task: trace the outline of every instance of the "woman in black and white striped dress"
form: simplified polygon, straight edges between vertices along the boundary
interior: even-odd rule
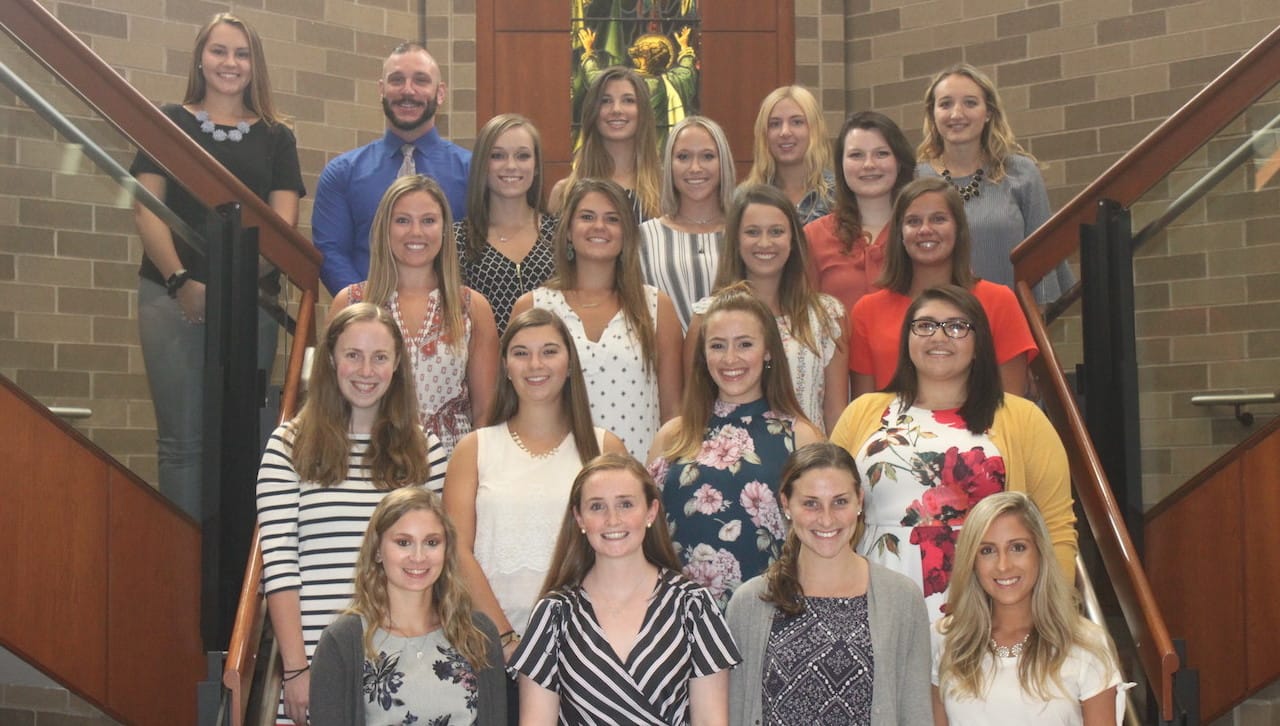
[[[420,428],[408,361],[399,329],[387,310],[369,303],[357,303],[340,311],[329,325],[312,371],[308,399],[299,416],[274,430],[263,457],[257,487],[257,505],[264,564],[263,582],[273,629],[279,642],[285,674],[280,715],[300,724],[306,723],[310,660],[323,630],[352,599],[355,561],[371,514],[388,491],[404,486],[424,485],[437,491],[442,487],[446,467],[443,446]]]
[[[728,723],[728,670],[741,660],[722,615],[707,591],[682,577],[666,528],[659,491],[642,466],[627,455],[605,454],[589,462],[575,480],[545,589],[510,667],[520,675],[520,723],[524,726],[551,724],[625,724],[667,725]]]

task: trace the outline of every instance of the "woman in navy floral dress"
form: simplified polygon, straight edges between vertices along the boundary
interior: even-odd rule
[[[792,386],[785,351],[774,317],[767,306],[740,284],[725,289],[715,296],[704,317],[680,416],[661,427],[650,454],[650,469],[662,489],[669,528],[687,578],[707,588],[723,609],[738,584],[759,574],[778,556],[785,529],[777,503],[776,485],[783,462],[795,448],[824,438],[821,432],[803,416]]]

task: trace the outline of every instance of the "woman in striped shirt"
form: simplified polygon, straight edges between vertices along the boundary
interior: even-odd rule
[[[322,631],[352,599],[354,565],[370,515],[387,492],[400,487],[422,485],[439,490],[446,470],[442,446],[420,428],[403,339],[389,311],[369,303],[356,303],[339,312],[330,323],[312,372],[308,399],[299,416],[274,430],[263,457],[257,487],[257,509],[264,564],[264,587],[273,628],[280,645],[284,669],[284,695],[280,716],[305,725],[309,696],[309,664]]]
[[[536,606],[524,639],[514,655],[510,667],[520,675],[520,724],[617,724],[680,725],[727,724],[728,715],[728,669],[741,661],[722,615],[706,590],[683,578],[666,529],[658,489],[641,465],[626,455],[604,455],[589,462],[575,479],[542,599]]]

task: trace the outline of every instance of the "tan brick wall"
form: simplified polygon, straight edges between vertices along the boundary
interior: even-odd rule
[[[874,108],[897,120],[914,143],[920,139],[924,88],[934,72],[949,64],[965,60],[986,70],[997,82],[1013,127],[1024,145],[1041,160],[1054,208],[1064,204],[1228,65],[1280,23],[1280,5],[1252,0],[1133,0],[1121,4],[1104,0],[983,0],[818,0],[797,3],[797,13],[818,12],[814,27],[825,28],[844,22],[844,78],[808,72],[821,83],[823,100],[842,91],[846,111]],[[1263,194],[1247,193],[1244,177],[1254,171],[1250,164],[1189,212],[1166,235],[1150,244],[1136,262],[1145,497],[1149,506],[1251,432],[1236,422],[1227,408],[1192,408],[1189,396],[1204,391],[1275,392],[1280,362],[1280,243],[1275,180]],[[1188,162],[1170,182],[1149,195],[1135,216],[1166,203],[1225,154],[1224,139]],[[1070,368],[1080,359],[1079,319],[1068,316],[1053,329],[1060,359]],[[1274,111],[1256,113],[1232,131],[1234,138],[1274,117]],[[816,51],[797,42],[797,73]],[[1277,406],[1257,408],[1260,420],[1276,415]]]
[[[1046,164],[1045,175],[1055,207],[1065,202],[1280,20],[1280,6],[1255,0],[1136,0],[1120,4],[1098,0],[796,0],[796,80],[816,90],[833,132],[848,110],[875,107],[896,119],[914,140],[920,138],[920,103],[928,76],[945,64],[963,60],[978,64],[995,77],[1020,139]],[[30,112],[4,93],[0,102],[0,369],[47,401],[95,408],[86,430],[145,474],[149,469],[151,416],[136,342],[134,272],[140,253],[126,201]],[[1263,216],[1274,197],[1247,195],[1240,178],[1229,188],[1146,250],[1138,263],[1143,394],[1148,492],[1154,499],[1245,433],[1223,409],[1192,409],[1186,401],[1194,388],[1264,390],[1280,355],[1275,309],[1280,281],[1275,226]],[[254,24],[263,37],[280,106],[295,117],[304,176],[310,190],[328,158],[377,136],[382,126],[375,85],[382,58],[394,42],[418,34],[417,0],[246,2],[103,0],[80,2],[47,0],[46,5],[152,100],[173,100],[181,93],[194,32],[212,12],[230,9]],[[475,1],[429,2],[425,22],[428,44],[443,65],[450,92],[439,121],[444,134],[468,147],[481,120],[475,117]],[[51,89],[58,106],[88,115],[4,40],[4,59]],[[1079,320],[1068,317],[1054,329],[1067,365],[1079,359]],[[126,164],[132,150],[95,123],[95,134]],[[309,235],[310,198],[302,204],[301,231]],[[1230,210],[1245,210],[1249,222],[1222,221]]]

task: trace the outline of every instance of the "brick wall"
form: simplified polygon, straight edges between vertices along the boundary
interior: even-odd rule
[[[914,143],[921,139],[922,99],[932,73],[962,60],[980,66],[996,80],[1019,140],[1042,161],[1053,207],[1060,207],[1280,22],[1280,5],[1260,0],[1127,0],[983,0],[798,0],[797,36],[807,29],[809,43],[797,41],[797,74],[822,83],[824,102],[842,93],[847,110],[873,108],[894,117]],[[1245,179],[1256,167],[1249,164],[1144,249],[1136,261],[1145,497],[1151,505],[1253,430],[1236,423],[1229,409],[1192,408],[1189,396],[1204,391],[1275,392],[1280,360],[1280,235],[1276,231],[1276,181],[1262,194],[1247,193]],[[1183,166],[1173,180],[1152,192],[1134,212],[1138,220],[1148,219],[1222,157],[1243,132],[1255,130],[1275,115],[1273,92],[1271,112],[1257,112]],[[1079,319],[1070,315],[1054,327],[1058,354],[1066,366],[1080,360]],[[834,48],[838,23],[843,24],[843,49]],[[1263,420],[1277,412],[1272,405],[1256,409]]]
[[[1066,201],[1280,20],[1280,6],[1261,0],[1170,1],[1034,0],[796,0],[796,80],[817,90],[833,132],[849,109],[878,108],[899,121],[912,139],[919,139],[920,103],[928,77],[944,64],[966,59],[988,70],[999,84],[1014,127],[1041,161],[1055,207]],[[6,93],[0,96],[0,365],[0,369],[46,402],[94,407],[95,417],[83,425],[93,438],[148,477],[154,469],[150,409],[136,340],[134,270],[141,253],[126,200],[25,108]],[[1278,244],[1264,217],[1275,200],[1243,193],[1243,177],[1144,251],[1138,266],[1148,498],[1153,500],[1247,432],[1222,409],[1191,409],[1190,392],[1205,389],[1265,390],[1280,353],[1276,317]],[[280,106],[295,118],[305,182],[310,190],[329,157],[377,137],[382,126],[375,83],[383,56],[396,41],[419,34],[418,0],[330,0],[315,3],[97,0],[93,3],[47,0],[45,4],[150,98],[160,101],[179,97],[195,30],[213,11],[232,10],[256,26],[263,37]],[[439,120],[443,133],[468,147],[481,120],[475,117],[475,1],[427,2],[426,38],[443,66],[450,93]],[[0,48],[7,63],[28,73],[73,115],[89,116],[5,40]],[[1067,365],[1079,359],[1078,321],[1070,316],[1054,329]],[[95,122],[93,132],[125,164],[132,150]],[[1243,206],[1254,221],[1223,223],[1220,216]],[[309,234],[310,200],[302,200],[301,231]]]

